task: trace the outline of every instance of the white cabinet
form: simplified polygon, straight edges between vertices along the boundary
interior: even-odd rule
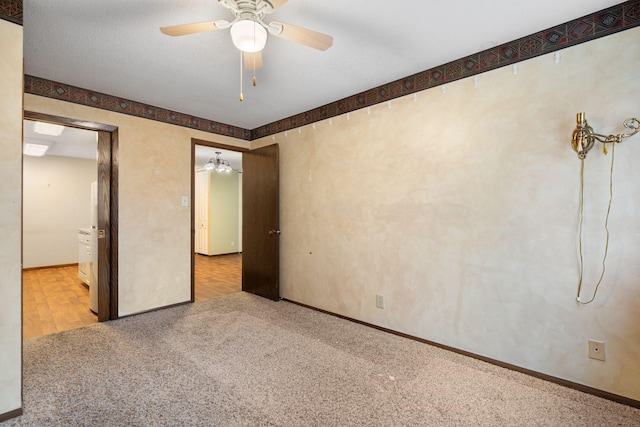
[[[196,172],[194,209],[195,213],[195,234],[194,249],[196,253],[207,255],[217,255],[239,252],[240,223],[239,218],[240,205],[239,186],[239,176],[236,170],[229,174],[221,174],[203,170]]]
[[[80,228],[78,231],[78,276],[87,286],[91,286],[92,263],[91,244],[91,229]]]

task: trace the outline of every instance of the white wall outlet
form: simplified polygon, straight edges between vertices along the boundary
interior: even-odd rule
[[[376,295],[376,306],[377,308],[384,309],[384,297],[381,295]]]
[[[182,196],[181,201],[182,208],[183,207],[188,207],[189,205],[189,197],[187,196]]]
[[[604,342],[590,339],[588,342],[589,344],[589,357],[596,360],[605,361],[605,351]]]

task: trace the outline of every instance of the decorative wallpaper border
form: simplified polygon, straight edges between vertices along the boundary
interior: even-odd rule
[[[216,134],[223,135],[245,140],[251,140],[252,133],[250,130],[162,108],[81,88],[28,75],[24,75],[25,93],[61,100],[111,111],[190,128]]]
[[[325,105],[260,127],[252,130],[252,139],[261,138],[340,115],[448,83],[532,58],[635,27],[640,25],[640,0],[631,0],[600,11],[522,38],[392,82]]]
[[[0,19],[6,20],[17,24],[22,25],[23,21],[23,0],[0,0]]]
[[[635,27],[640,26],[640,0],[630,0],[606,9],[504,44],[342,99],[308,111],[250,130],[237,127],[112,96],[32,76],[25,76],[25,92],[168,123],[246,140],[252,140],[268,136],[384,102],[522,61]],[[0,18],[22,24],[23,1],[13,0],[0,0]]]

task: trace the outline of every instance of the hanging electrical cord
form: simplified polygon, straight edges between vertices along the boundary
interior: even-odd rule
[[[597,282],[592,296],[589,300],[584,302],[580,300],[581,289],[583,282],[584,269],[583,250],[582,238],[583,230],[584,208],[584,158],[581,158],[580,181],[579,221],[579,253],[580,267],[578,287],[576,301],[580,304],[585,305],[594,301],[605,274],[606,270],[606,262],[608,254],[610,233],[609,232],[608,223],[611,210],[613,194],[613,176],[615,157],[615,148],[616,142],[612,142],[610,171],[609,190],[609,201],[604,226],[606,232],[605,247],[602,263],[602,270],[598,282]],[[603,153],[607,155],[606,145],[603,144]]]
[[[640,120],[633,118],[626,119],[623,123],[624,127],[631,131],[628,133],[614,134],[606,135],[595,133],[587,121],[585,113],[578,113],[576,117],[576,127],[572,134],[571,145],[581,161],[580,182],[579,221],[579,253],[580,267],[578,287],[576,301],[580,304],[588,304],[594,301],[605,274],[606,270],[606,263],[609,246],[609,239],[610,235],[608,227],[609,218],[611,210],[613,194],[613,175],[615,159],[615,145],[625,139],[640,133]],[[610,169],[609,192],[609,201],[604,226],[606,233],[605,248],[602,263],[602,271],[594,289],[592,297],[588,301],[582,302],[580,298],[584,275],[584,264],[582,234],[583,234],[584,206],[584,160],[587,154],[594,144],[596,140],[603,144],[603,153],[607,154],[606,144],[611,142],[612,152]]]

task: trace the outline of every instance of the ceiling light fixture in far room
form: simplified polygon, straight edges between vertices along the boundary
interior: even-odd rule
[[[44,156],[47,151],[49,147],[48,145],[31,143],[25,143],[23,151],[24,154],[30,156]]]
[[[204,164],[204,169],[210,171],[215,171],[220,174],[229,174],[232,172],[232,168],[230,167],[229,162],[220,158],[221,152],[216,152],[216,158],[211,158],[208,163]]]
[[[53,136],[57,136],[61,135],[64,130],[64,126],[55,124],[40,122],[34,122],[33,128],[34,132],[43,135]]]

